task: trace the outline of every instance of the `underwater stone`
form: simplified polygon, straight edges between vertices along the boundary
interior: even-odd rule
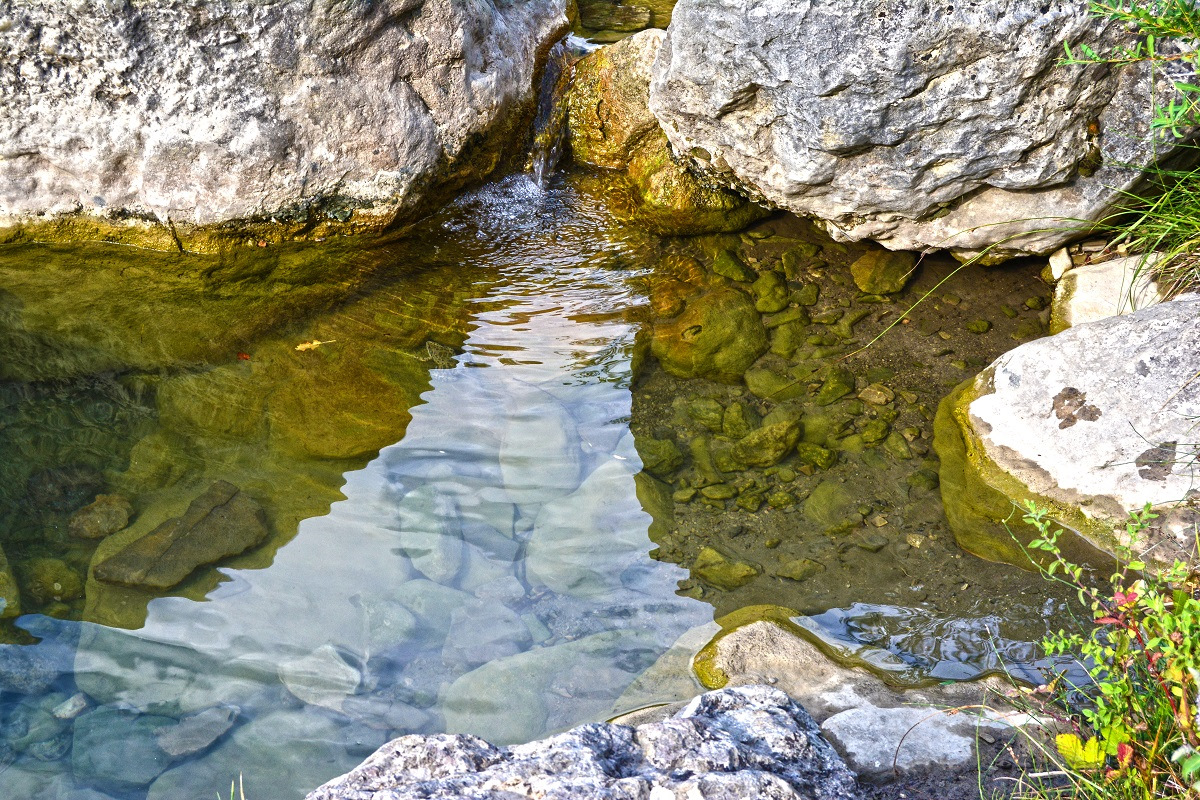
[[[789,508],[795,505],[796,499],[792,494],[786,491],[779,490],[771,493],[766,498],[767,502],[772,508],[779,509]]]
[[[743,438],[734,447],[734,453],[737,458],[750,466],[761,467],[768,467],[777,463],[790,453],[801,436],[802,428],[800,421],[788,421],[762,427]]]
[[[95,577],[106,582],[164,590],[176,585],[198,568],[244,551],[259,544],[267,538],[269,531],[265,512],[259,504],[231,483],[219,480],[191,503],[183,516],[169,520],[94,566]]]
[[[463,605],[452,613],[451,623],[442,652],[443,661],[448,664],[459,665],[472,669],[489,662],[515,655],[529,648],[533,642],[528,626],[517,614],[504,606],[477,600]]]
[[[764,273],[750,286],[756,297],[756,309],[763,313],[778,313],[787,307],[789,295],[785,279],[778,272],[769,271]]]
[[[682,452],[676,443],[669,439],[658,439],[650,437],[635,437],[635,445],[642,462],[643,468],[649,473],[658,477],[664,477],[674,472],[683,464],[684,457]]]
[[[860,524],[863,516],[858,510],[858,500],[845,485],[835,480],[825,480],[818,484],[804,501],[803,510],[806,518],[818,525],[827,534],[833,535],[844,532]]]
[[[912,458],[912,451],[910,445],[903,435],[893,431],[886,438],[883,446],[886,451],[894,457],[901,460],[908,460]]]
[[[713,466],[722,473],[741,472],[748,466],[737,454],[734,443],[719,438],[713,440],[710,445]]]
[[[687,404],[687,412],[689,417],[696,422],[717,433],[722,432],[724,417],[724,410],[720,403],[713,399],[702,398],[693,400]]]
[[[814,283],[810,283],[801,287],[794,296],[797,303],[802,306],[814,306],[819,298],[820,288],[818,284]]]
[[[439,642],[443,641],[451,623],[453,612],[458,608],[473,600],[473,596],[465,592],[424,579],[418,579],[404,582],[393,594],[394,599],[414,615],[426,633]]]
[[[673,319],[654,326],[651,350],[667,372],[682,378],[703,377],[726,383],[737,383],[746,371],[768,348],[767,336],[759,315],[749,297],[734,289],[718,289],[691,300],[682,314]]]
[[[86,539],[99,539],[121,530],[127,526],[132,515],[132,507],[128,499],[118,494],[101,494],[90,504],[75,512],[70,519],[68,527],[71,534],[76,537]]]
[[[886,250],[872,250],[859,258],[851,264],[850,271],[856,286],[865,293],[877,295],[893,294],[901,291],[906,284],[916,263],[916,257],[911,253]]]
[[[786,563],[775,573],[779,576],[798,582],[802,582],[826,569],[823,565],[810,559],[796,559]]]
[[[881,384],[874,383],[869,385],[859,392],[858,398],[870,404],[880,406],[885,405],[893,401],[895,397],[894,392],[889,388]]]
[[[397,509],[400,548],[419,572],[435,582],[447,585],[451,584],[462,568],[464,556],[464,543],[459,508],[452,497],[438,490],[434,484],[426,484],[406,494]]]
[[[278,671],[280,680],[294,696],[308,704],[342,712],[345,699],[356,692],[362,680],[360,671],[348,663],[333,645],[325,644],[305,657],[280,664]]]
[[[168,755],[175,758],[196,754],[207,748],[231,728],[238,714],[237,708],[228,707],[211,707],[181,719],[177,725],[161,728],[156,731],[157,744]]]
[[[823,469],[828,469],[835,463],[837,456],[835,452],[811,442],[802,441],[797,444],[796,449],[797,458],[803,463]]]
[[[735,487],[724,483],[720,483],[704,487],[700,491],[703,496],[710,499],[721,500],[729,499],[733,497],[737,494]]]
[[[844,368],[831,368],[814,400],[815,404],[819,406],[826,406],[853,392],[855,387],[855,379],[853,373]]]
[[[63,560],[51,558],[35,558],[23,563],[17,572],[23,577],[26,593],[39,603],[44,604],[53,601],[70,601],[83,596],[83,578]]]
[[[787,375],[783,375],[767,367],[753,367],[745,372],[744,376],[747,387],[755,396],[765,399],[780,402],[799,399],[804,397],[807,391],[806,382],[797,379]]]
[[[868,444],[876,444],[884,440],[890,432],[890,427],[887,422],[881,419],[872,419],[862,429],[861,434],[863,441]]]
[[[964,326],[968,331],[977,334],[984,334],[991,330],[992,324],[990,321],[982,319],[978,319],[969,322]]]
[[[731,591],[748,583],[759,574],[759,570],[753,566],[742,562],[731,562],[718,551],[710,547],[703,547],[691,568],[692,573],[706,583],[727,591]]]
[[[762,420],[753,408],[739,402],[733,402],[726,408],[722,418],[721,432],[727,437],[734,440],[738,440],[748,435],[762,424]]]
[[[754,273],[745,265],[740,257],[734,250],[724,249],[718,253],[713,262],[713,272],[732,281],[749,283],[754,280]]]
[[[600,718],[637,675],[614,666],[619,660],[648,666],[657,650],[653,636],[643,630],[613,630],[546,647],[537,647],[511,657],[490,662],[458,678],[444,691],[442,704],[446,730],[451,733],[470,733],[503,744],[527,742],[545,733],[557,693],[564,690],[573,696],[572,713],[576,716]]]
[[[611,458],[596,468],[572,494],[544,505],[536,517],[526,550],[526,575],[530,583],[577,597],[596,597],[605,595],[619,585],[621,572],[646,553],[650,544],[647,532],[650,521],[640,504],[633,501],[634,479],[623,462]]]
[[[157,732],[176,724],[175,720],[163,716],[143,715],[112,708],[101,708],[81,716],[75,721],[71,763],[72,771],[76,778],[106,788],[121,790],[132,790],[148,785],[164,771],[170,760],[157,743]]]

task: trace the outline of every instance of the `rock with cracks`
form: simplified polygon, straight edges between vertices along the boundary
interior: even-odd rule
[[[810,716],[784,693],[759,685],[702,694],[669,720],[632,727],[592,723],[543,740],[511,747],[496,747],[476,737],[464,735],[404,736],[385,745],[356,769],[309,794],[307,800],[404,800],[420,798],[543,798],[549,800],[576,798],[755,798],[762,800],[848,800],[858,796],[853,776],[820,733]]]
[[[14,0],[0,6],[0,48],[7,68],[0,71],[0,239],[13,236],[116,238],[152,246],[203,245],[192,229],[234,221],[272,221],[289,233],[317,235],[329,224],[351,229],[378,228],[444,199],[467,182],[487,175],[521,132],[520,122],[531,110],[540,57],[567,26],[562,0],[494,4],[447,0],[382,0],[368,3],[333,0],[161,0],[151,3],[120,0]]]
[[[1080,232],[1081,222],[1102,219],[1143,176],[1137,170],[1172,149],[1149,138],[1151,79],[1140,67],[1062,66],[1063,44],[1091,46],[1101,53],[1135,38],[1116,23],[1091,15],[1086,4],[1065,0],[1037,4],[1021,0],[987,0],[977,3],[834,0],[817,4],[774,0],[680,0],[654,67],[649,103],[677,153],[736,188],[790,211],[824,220],[829,233],[841,240],[874,239],[895,250],[950,249],[963,257],[983,252],[992,261],[1019,254],[1050,252]],[[1169,82],[1154,91],[1170,94]]]

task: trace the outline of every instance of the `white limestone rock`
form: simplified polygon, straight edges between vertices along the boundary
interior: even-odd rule
[[[1192,294],[1123,315],[1076,325],[1054,336],[1027,343],[1002,356],[978,376],[954,405],[954,423],[966,441],[968,470],[993,489],[1016,503],[1030,498],[1053,509],[1054,517],[1106,552],[1128,542],[1125,529],[1128,514],[1149,504],[1160,514],[1136,545],[1152,563],[1169,563],[1175,558],[1190,559],[1194,554],[1196,524],[1200,524],[1197,448],[1200,402],[1200,295]]]
[[[766,800],[851,800],[859,796],[854,779],[803,708],[778,691],[762,685],[709,693],[696,698],[673,718],[632,728],[620,725],[587,724],[537,742],[501,748],[469,735],[403,736],[385,745],[356,769],[309,794],[307,800],[406,800],[410,798],[535,797],[556,800],[609,797],[721,799],[734,797]]]
[[[981,3],[834,0],[820,3],[796,3],[789,0],[680,0],[654,67],[649,103],[676,151],[734,187],[790,211],[824,220],[831,235],[842,240],[873,239],[894,250],[949,249],[964,257],[989,249],[987,259],[1051,252],[1078,234],[1087,221],[1101,219],[1143,176],[1136,170],[1156,157],[1150,138],[1150,78],[1139,67],[1111,70],[1104,66],[1060,66],[1064,42],[1103,50],[1115,44],[1132,44],[1133,35],[1074,1],[989,0]],[[1158,156],[1172,152],[1160,142]]]
[[[379,225],[410,213],[494,168],[531,105],[540,58],[565,28],[564,0],[532,0],[499,4],[444,0],[383,0],[379,2],[210,0],[13,0],[0,7],[0,47],[7,68],[0,70],[0,228],[77,213],[115,219],[129,216],[178,224],[209,225],[237,219],[322,220]]]
[[[1068,269],[1058,276],[1051,308],[1050,332],[1056,333],[1078,324],[1129,313],[1160,301],[1159,288],[1153,274],[1153,267],[1157,259],[1153,254],[1148,258],[1134,256],[1112,259],[1094,264],[1086,264]]]

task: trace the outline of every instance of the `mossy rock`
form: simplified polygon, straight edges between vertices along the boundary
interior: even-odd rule
[[[860,501],[845,484],[831,479],[823,481],[815,487],[803,504],[803,510],[806,518],[817,525],[825,533],[831,535],[845,532],[861,524],[862,516],[858,509]]]
[[[802,427],[800,421],[786,421],[764,426],[742,438],[734,447],[734,454],[741,461],[750,466],[763,467],[774,466],[792,451],[801,435]]]
[[[703,547],[691,569],[693,575],[716,588],[731,591],[745,585],[754,579],[761,572],[758,568],[743,562],[731,561],[712,547]]]
[[[627,38],[616,44],[596,50],[578,61],[567,96],[569,140],[573,157],[580,162],[596,166],[624,170],[636,150],[647,138],[660,133],[659,123],[648,107],[650,69],[664,36],[662,32],[655,31]],[[601,0],[579,5],[587,27],[597,27],[587,23],[588,14],[598,10],[637,9],[647,20],[636,29],[647,27],[649,10],[621,6]]]
[[[1111,557],[1106,556],[1072,531],[1085,531],[1099,541],[1112,540],[1112,529],[1087,517],[1077,508],[1058,503],[1033,491],[987,458],[981,443],[973,433],[969,420],[969,405],[986,391],[992,376],[990,368],[974,378],[964,381],[940,402],[934,422],[934,448],[940,460],[938,476],[943,504],[952,531],[960,547],[984,559],[1009,563],[1030,570],[1034,566],[1026,546],[1038,533],[1023,521],[1023,505],[1030,500],[1050,511],[1050,517],[1058,521],[1067,532],[1059,540],[1064,553],[1074,563],[1111,564]]]
[[[748,389],[757,397],[777,402],[781,402],[800,399],[806,396],[807,390],[806,382],[775,371],[767,367],[753,367],[745,372],[745,381]]]
[[[739,231],[770,212],[729,189],[705,185],[679,162],[671,150],[665,135],[660,131],[648,139],[631,158],[628,167],[628,175],[635,192],[634,220],[659,235],[692,235]]]
[[[21,607],[18,586],[4,552],[0,547],[0,619],[15,618],[21,614]]]
[[[850,269],[855,285],[863,292],[874,295],[884,295],[900,292],[909,280],[916,263],[916,258],[912,253],[879,249],[868,252],[852,263]]]
[[[814,400],[817,406],[827,406],[853,392],[855,388],[855,378],[852,372],[845,368],[831,368],[828,373]]]
[[[756,298],[756,309],[763,313],[775,313],[781,311],[787,307],[789,294],[786,282],[780,274],[773,271],[769,271],[762,274],[752,285],[752,290]]]
[[[682,378],[702,377],[726,383],[739,382],[746,371],[768,348],[767,337],[759,315],[748,297],[735,289],[719,289],[692,299],[678,317],[654,326],[651,350],[667,372]]]
[[[682,452],[674,441],[667,439],[658,439],[644,436],[635,438],[635,446],[645,471],[657,477],[664,477],[676,471],[683,463],[684,457]]]

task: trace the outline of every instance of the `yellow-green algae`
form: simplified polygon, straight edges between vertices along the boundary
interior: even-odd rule
[[[986,559],[1032,568],[1032,554],[1024,548],[1037,532],[1023,521],[1024,505],[1031,501],[1050,512],[1050,517],[1067,530],[1060,543],[1067,558],[1077,563],[1102,564],[1112,559],[1075,532],[1088,537],[1112,553],[1118,544],[1112,528],[1103,522],[1088,517],[1077,507],[1062,503],[1035,492],[989,458],[970,421],[970,404],[991,391],[993,371],[990,367],[974,378],[964,381],[940,402],[934,423],[934,447],[940,459],[939,477],[944,508],[956,541],[965,550]]]

